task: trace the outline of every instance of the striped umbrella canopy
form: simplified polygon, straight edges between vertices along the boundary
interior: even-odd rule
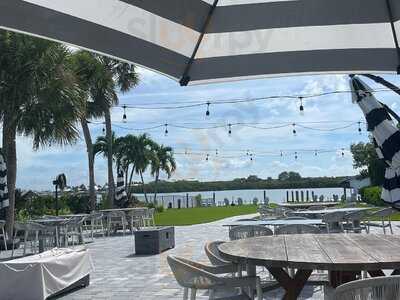
[[[0,209],[5,208],[9,206],[8,192],[7,183],[7,170],[5,160],[1,150],[0,151]]]
[[[395,207],[400,208],[400,131],[393,121],[388,111],[383,104],[376,99],[372,93],[372,89],[364,82],[358,78],[353,77],[350,83],[353,90],[353,100],[359,105],[365,116],[368,128],[372,135],[378,157],[384,160],[387,166],[385,173],[385,179],[383,184],[381,197],[383,201]]]
[[[124,173],[122,169],[123,168],[118,168],[117,175],[117,185],[115,195],[115,199],[119,206],[123,206],[127,200],[127,194],[125,190],[124,177]]]
[[[398,39],[400,32],[400,1],[394,0],[204,0],[0,0],[0,27],[60,41],[143,66],[169,76],[184,85],[191,83],[204,83],[296,74],[400,72],[400,51]]]

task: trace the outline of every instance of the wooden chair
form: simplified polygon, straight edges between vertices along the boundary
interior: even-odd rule
[[[168,256],[167,259],[169,265],[177,281],[184,289],[183,299],[187,300],[189,295],[189,289],[191,290],[190,297],[191,300],[195,300],[196,298],[197,290],[209,290],[209,299],[220,300],[237,299],[248,299],[247,295],[215,297],[215,294],[221,292],[223,293],[230,292],[236,288],[248,288],[251,296],[256,289],[258,300],[262,300],[262,292],[259,277],[244,277],[236,278],[216,276],[219,274],[229,273],[230,268],[226,268],[226,266],[208,266],[183,258],[172,256]],[[243,298],[239,297],[244,296]]]
[[[368,234],[370,232],[370,228],[371,226],[382,227],[384,234],[386,234],[386,227],[389,227],[391,234],[393,234],[393,231],[391,221],[391,216],[397,212],[395,209],[391,208],[385,208],[372,213],[370,213],[367,217],[367,230]],[[381,223],[376,223],[371,220],[375,218],[381,219]]]
[[[288,225],[284,225],[279,227],[275,230],[275,235],[288,234],[316,234],[321,233],[321,230],[317,227],[312,225],[298,224],[292,224]]]
[[[334,293],[333,300],[391,300],[400,299],[400,276],[388,276],[386,277],[378,277],[352,281],[337,287]]]
[[[273,231],[270,229],[266,227],[257,225],[245,225],[243,226],[236,226],[231,228],[229,232],[229,238],[232,240],[236,240],[241,239],[258,236],[266,236],[273,235]]]

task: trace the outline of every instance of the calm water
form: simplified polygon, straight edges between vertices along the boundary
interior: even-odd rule
[[[216,203],[223,202],[226,197],[231,202],[237,202],[237,198],[242,198],[245,203],[251,203],[254,198],[258,198],[259,202],[263,201],[264,197],[264,190],[227,190],[225,191],[207,191],[199,192],[177,193],[162,193],[158,194],[157,198],[164,196],[164,198],[172,198],[172,196],[181,197],[185,196],[187,194],[190,196],[195,196],[201,194],[203,199],[213,198],[213,193],[215,193]],[[306,195],[306,191],[309,191],[309,196],[311,199],[311,194],[313,191],[316,196],[324,195],[324,199],[332,199],[334,195],[338,195],[340,199],[343,194],[343,188],[316,188],[314,189],[283,189],[265,190],[267,196],[271,202],[279,203],[286,202],[286,194],[289,190],[289,195],[291,200],[291,192],[294,191],[295,196],[297,190],[300,196],[303,190],[305,200]],[[134,194],[141,200],[144,198],[142,194]],[[148,195],[153,196],[152,193]]]

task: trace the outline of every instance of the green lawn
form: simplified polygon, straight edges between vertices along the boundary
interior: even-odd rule
[[[234,216],[250,214],[256,213],[257,207],[254,205],[241,205],[243,206],[213,207],[203,207],[183,209],[169,209],[161,213],[157,213],[155,216],[155,220],[157,225],[172,225],[176,226],[185,225],[190,225],[210,222]]]

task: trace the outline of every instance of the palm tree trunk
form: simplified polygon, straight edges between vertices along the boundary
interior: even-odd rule
[[[129,164],[124,170],[124,177],[125,191],[127,195],[128,200],[130,199],[128,193],[128,180]]]
[[[140,173],[140,175],[142,183],[142,190],[145,197],[145,200],[147,204],[148,202],[147,194],[145,190],[145,185],[142,171],[138,172]]]
[[[157,172],[155,177],[154,188],[154,197],[153,201],[155,205],[156,202],[157,196],[157,186],[159,179],[159,172]]]
[[[132,197],[131,196],[131,190],[130,186],[131,188],[134,172],[134,166],[132,166],[132,167],[129,179],[128,190],[127,189],[128,198]]]
[[[13,236],[13,230],[15,218],[15,199],[16,179],[17,165],[16,142],[16,128],[15,124],[12,119],[13,118],[10,112],[8,113],[6,112],[4,116],[3,123],[3,150],[5,155],[5,159],[7,164],[7,184],[9,199],[9,206],[6,211],[6,219],[7,233],[9,238]]]
[[[84,138],[86,143],[88,159],[89,175],[89,197],[90,209],[95,211],[96,205],[95,182],[94,167],[94,158],[93,145],[89,128],[87,120],[83,117],[81,120],[81,125],[83,130]]]
[[[105,113],[105,121],[106,133],[106,137],[108,144],[108,153],[107,157],[108,167],[108,200],[112,207],[114,207],[115,193],[115,185],[113,173],[113,157],[112,132],[111,121],[110,110],[106,108]]]

